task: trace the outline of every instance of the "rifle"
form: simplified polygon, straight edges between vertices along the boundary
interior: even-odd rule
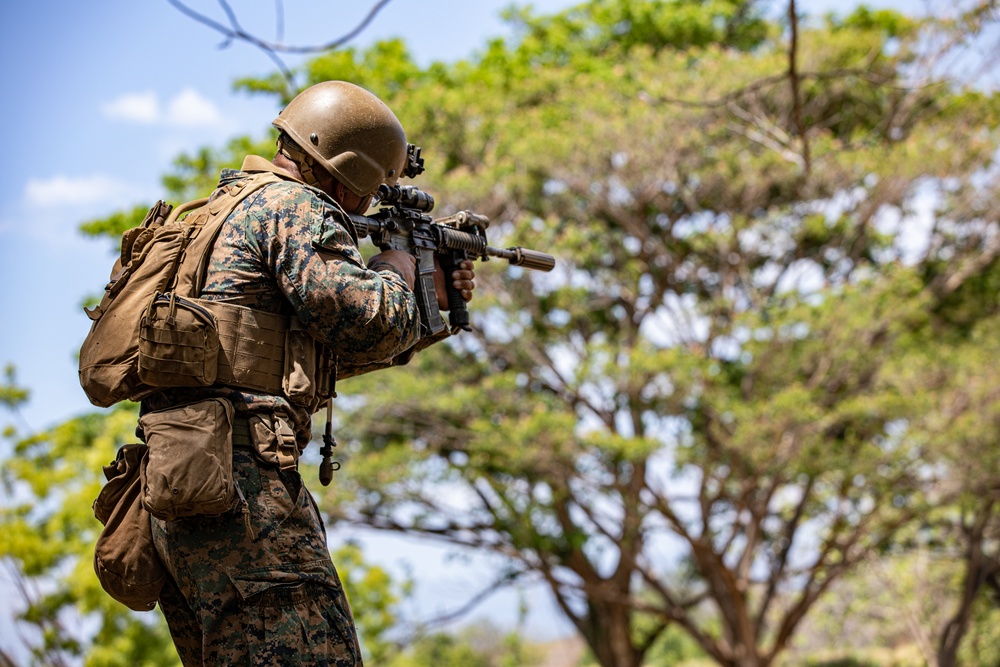
[[[376,192],[381,209],[372,215],[347,214],[359,238],[367,237],[382,250],[395,249],[407,252],[417,259],[416,293],[422,335],[438,334],[446,326],[441,316],[434,285],[435,255],[437,255],[446,276],[450,276],[461,261],[475,258],[487,262],[490,256],[504,259],[513,265],[546,272],[554,269],[555,259],[551,255],[518,246],[502,249],[488,245],[486,233],[490,220],[485,216],[464,210],[446,218],[433,219],[429,214],[434,206],[434,199],[430,194],[412,186],[387,186],[382,184]],[[341,464],[332,461],[332,452],[336,444],[332,434],[332,401],[327,404],[327,422],[321,450],[320,480],[325,487]],[[449,310],[449,325],[452,330],[471,330],[467,304],[449,279],[446,286]],[[408,143],[408,162],[402,173],[412,179],[424,171],[419,148]]]
[[[372,215],[348,215],[359,237],[369,237],[381,250],[396,249],[411,253],[417,260],[417,275],[416,292],[422,335],[436,334],[445,328],[438,304],[434,284],[434,255],[438,257],[447,277],[460,262],[469,258],[488,262],[489,257],[501,258],[516,266],[547,272],[555,267],[555,259],[551,255],[519,246],[503,249],[489,246],[486,235],[489,218],[466,210],[444,218],[434,219],[429,215],[434,206],[434,197],[412,186],[389,186],[382,184],[376,193],[381,209]],[[470,330],[467,304],[449,280],[447,286],[449,325],[452,329]],[[411,179],[423,172],[423,160],[420,156],[420,148],[408,144],[408,164],[403,173]]]

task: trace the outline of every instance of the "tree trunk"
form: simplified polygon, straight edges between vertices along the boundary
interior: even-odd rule
[[[967,631],[976,599],[991,570],[990,565],[984,557],[980,542],[974,541],[970,549],[962,597],[958,608],[943,630],[939,647],[937,659],[938,667],[958,667],[957,655],[960,645]]]
[[[641,667],[643,655],[634,644],[631,632],[631,609],[627,605],[601,601],[591,602],[588,616],[589,630],[585,637],[599,664],[603,667]]]

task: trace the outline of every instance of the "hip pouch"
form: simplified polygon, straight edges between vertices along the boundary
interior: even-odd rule
[[[128,444],[119,449],[116,459],[111,465],[103,467],[107,481],[93,504],[94,516],[105,525],[95,545],[94,568],[103,589],[113,598],[135,611],[148,611],[153,609],[166,579],[166,572],[153,544],[150,516],[140,502],[141,490],[140,468],[147,454],[147,446],[143,444]]]
[[[138,419],[150,452],[141,470],[142,486],[142,504],[148,512],[159,519],[167,521],[189,516],[222,514],[234,506],[236,498],[232,464],[232,435],[233,407],[227,399],[212,398],[193,403],[145,414]]]
[[[141,382],[153,387],[178,387],[207,386],[213,384],[217,378],[220,341],[215,319],[210,311],[194,300],[180,297],[173,293],[164,294],[157,292],[148,305],[139,325],[138,350],[138,376]]]

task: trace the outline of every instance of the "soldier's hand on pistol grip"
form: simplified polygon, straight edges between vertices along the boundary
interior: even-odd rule
[[[368,265],[371,270],[379,270],[379,264],[387,265],[391,267],[404,278],[407,285],[411,290],[415,290],[416,280],[416,258],[405,251],[393,249],[387,249],[369,259]]]

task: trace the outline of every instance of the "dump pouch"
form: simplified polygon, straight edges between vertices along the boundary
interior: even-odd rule
[[[174,293],[165,294],[158,292],[148,305],[140,323],[138,349],[138,377],[141,382],[152,387],[177,387],[208,386],[216,382],[220,342],[215,320],[211,312],[199,304],[197,300],[183,298]]]
[[[234,506],[236,499],[232,467],[232,424],[234,411],[230,401],[219,398],[212,398],[198,402],[148,413],[140,417],[139,423],[150,451],[141,471],[143,485],[142,504],[150,514],[162,520],[169,521],[188,516],[222,514]]]
[[[94,515],[104,526],[95,546],[94,568],[103,589],[115,599],[135,611],[148,611],[152,609],[166,580],[166,572],[153,544],[150,516],[141,503],[141,481],[140,470],[148,452],[147,446],[141,443],[125,445],[118,451],[115,462],[103,468],[107,482],[93,504]]]

